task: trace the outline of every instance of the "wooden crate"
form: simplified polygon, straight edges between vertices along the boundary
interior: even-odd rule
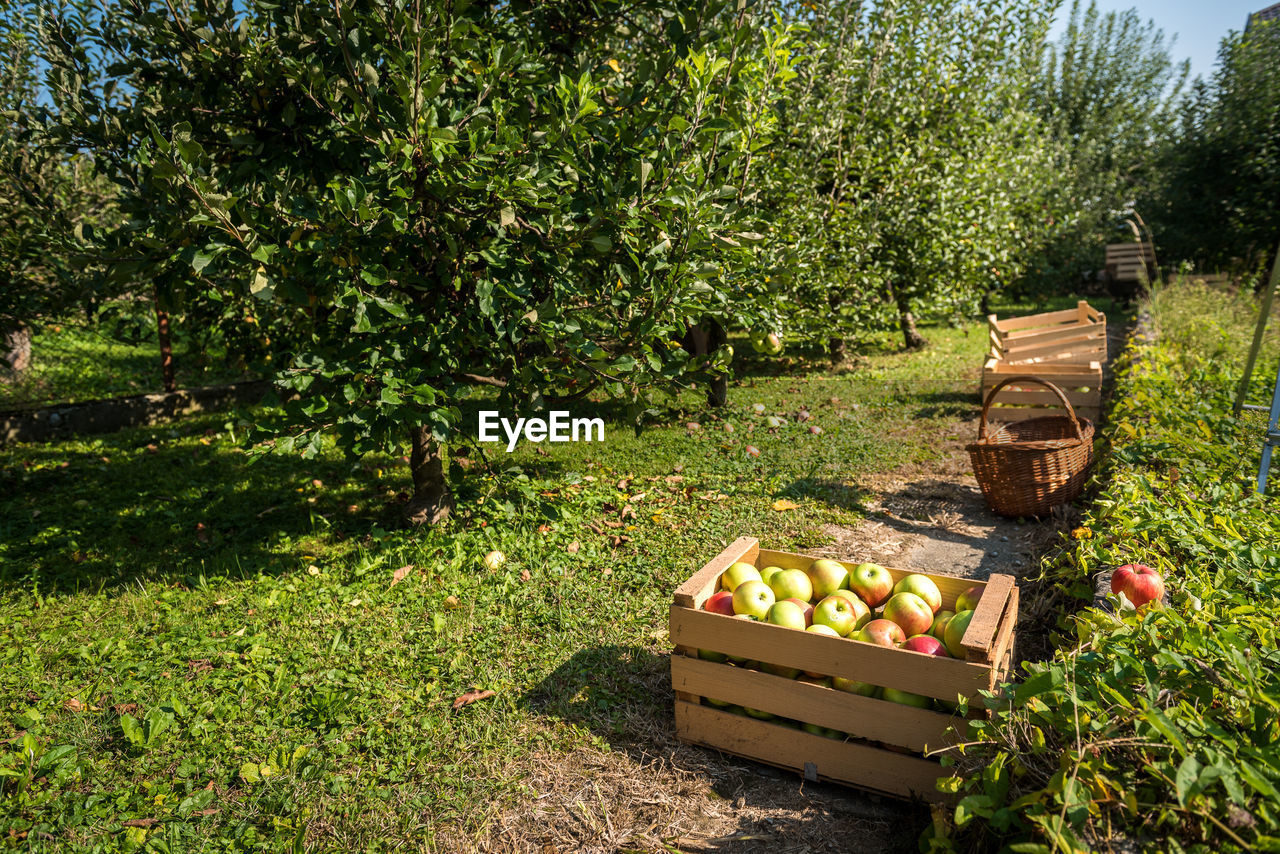
[[[1105,362],[1107,358],[1106,316],[1083,301],[1079,301],[1075,309],[1044,313],[1000,320],[994,315],[988,315],[991,357],[1010,364],[1076,363]]]
[[[1011,576],[994,574],[987,582],[930,574],[943,594],[943,608],[953,609],[958,595],[975,584],[986,589],[963,640],[968,660],[949,659],[801,631],[701,610],[708,597],[720,588],[721,575],[733,562],[744,561],[760,567],[807,568],[815,557],[761,549],[756,538],[740,538],[676,589],[670,617],[670,636],[676,648],[671,660],[677,735],[682,740],[802,773],[809,780],[834,781],[898,796],[944,801],[935,784],[949,772],[923,752],[952,744],[963,720],[956,715],[892,703],[697,657],[699,649],[876,684],[952,702],[959,696],[976,698],[980,690],[994,690],[1010,669],[1019,594]],[[776,722],[745,717],[704,703],[705,697],[848,733],[843,741],[812,734]],[[890,568],[895,581],[910,573]]]
[[[1102,364],[1097,361],[1081,364],[1062,362],[1038,364],[1011,364],[989,357],[984,366],[981,393],[983,402],[991,389],[1002,380],[1014,376],[1034,376],[1053,383],[1062,389],[1078,416],[1097,423],[1101,410]],[[1058,398],[1050,391],[1042,386],[1033,384],[1012,384],[998,393],[988,413],[989,421],[1006,422],[1065,413]]]
[[[1125,283],[1147,283],[1153,278],[1155,257],[1151,242],[1128,242],[1117,244],[1110,244],[1105,247],[1105,272],[1108,279],[1114,282]]]

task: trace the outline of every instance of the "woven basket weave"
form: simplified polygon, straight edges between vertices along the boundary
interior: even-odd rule
[[[1074,500],[1083,489],[1093,458],[1094,425],[1087,419],[1078,419],[1068,399],[1056,385],[1032,376],[1018,376],[1005,379],[990,390],[984,403],[977,441],[967,446],[978,483],[992,512],[1011,517],[1036,517],[1046,515],[1056,506]],[[988,413],[996,394],[1008,384],[1029,382],[1041,385],[1056,394],[1068,414],[1033,418],[1005,425],[988,433]]]

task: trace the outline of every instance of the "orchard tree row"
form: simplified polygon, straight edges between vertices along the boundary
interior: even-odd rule
[[[1226,45],[1222,72],[1184,104],[1164,37],[1136,17],[1074,8],[1062,43],[1046,45],[1053,1],[813,0],[799,4],[740,0],[562,0],[553,3],[410,0],[337,4],[128,0],[103,8],[73,1],[7,6],[0,16],[4,45],[0,150],[0,331],[13,337],[40,318],[75,310],[163,330],[172,315],[178,335],[201,335],[292,391],[269,440],[278,451],[313,454],[327,434],[353,454],[408,446],[414,482],[413,518],[438,522],[451,508],[444,443],[470,430],[458,405],[484,387],[511,411],[592,397],[612,399],[638,428],[663,393],[700,382],[721,402],[730,357],[726,329],[814,342],[838,362],[850,341],[895,328],[908,348],[924,345],[917,318],[970,316],[994,290],[1078,285],[1133,198],[1158,211],[1171,235],[1193,202],[1198,164],[1215,151],[1253,146],[1250,167],[1264,174],[1275,156],[1276,102],[1247,97],[1277,75],[1273,40],[1254,34]],[[1250,215],[1269,203],[1262,182],[1228,188],[1231,219],[1256,228],[1225,252],[1248,262],[1271,222]],[[1218,260],[1224,250],[1182,238],[1184,257]]]

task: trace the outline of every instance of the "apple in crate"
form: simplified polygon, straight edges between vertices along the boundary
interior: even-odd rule
[[[1113,594],[1123,594],[1137,609],[1149,603],[1161,601],[1165,592],[1163,580],[1159,573],[1150,567],[1142,564],[1127,564],[1116,569],[1112,574],[1111,585]]]
[[[742,583],[753,580],[757,581],[761,580],[761,575],[754,565],[743,562],[735,562],[723,573],[721,581],[723,589],[734,593]]]
[[[827,688],[832,688],[832,681],[830,677],[812,675],[806,672],[798,681],[817,686]]]
[[[971,611],[975,609],[982,596],[985,587],[978,585],[974,585],[963,592],[957,599],[955,611],[958,613],[966,610]]]
[[[907,592],[894,593],[883,608],[882,617],[899,625],[907,637],[926,633],[932,628],[934,614],[930,606],[925,600],[913,593]]]
[[[846,737],[844,733],[836,730],[819,726],[819,725],[805,722],[801,724],[801,729],[806,732],[815,735],[838,740],[842,740]]]
[[[705,660],[720,663],[724,663],[727,659],[727,655],[722,653],[717,652],[710,650],[698,649],[698,658]]]
[[[801,675],[802,671],[798,668],[775,664],[767,663],[762,663],[760,669],[764,672],[787,679],[796,679]]]
[[[920,574],[911,574],[900,580],[894,587],[893,592],[896,594],[905,592],[917,595],[928,604],[933,614],[939,613],[942,606],[942,595],[936,583],[926,575]]]
[[[937,638],[927,634],[918,634],[908,638],[902,645],[902,649],[943,657],[949,657],[946,647]]]
[[[776,625],[798,630],[805,630],[807,626],[804,609],[793,601],[783,600],[774,603],[770,608],[767,615],[767,622]]]
[[[803,570],[795,569],[785,569],[773,574],[766,582],[779,600],[794,598],[807,602],[814,597],[814,589],[809,577]]]
[[[855,567],[850,576],[848,586],[854,592],[871,608],[878,608],[892,595],[894,584],[892,575],[882,566],[872,563],[862,563]]]
[[[859,629],[873,618],[871,609],[866,604],[857,594],[850,590],[846,589],[840,589],[831,595],[838,596],[847,600],[858,616],[858,622],[854,629]]]
[[[771,713],[765,712],[747,707],[743,707],[746,714],[751,717],[762,720],[772,720],[775,716]]]
[[[814,610],[814,606],[807,601],[803,601],[796,598],[788,598],[781,601],[792,602],[799,606],[805,614],[806,628],[812,624],[812,619]]]
[[[888,701],[924,709],[932,708],[932,699],[926,696],[886,687],[882,691],[881,698]]]
[[[815,624],[808,627],[807,631],[817,634],[833,637],[840,637],[836,630],[827,625]],[[814,678],[825,678],[823,674],[810,671],[805,671],[804,676]],[[826,687],[831,687],[829,683]]]
[[[818,625],[824,625],[834,630],[842,637],[846,637],[856,629],[859,618],[850,602],[844,597],[830,595],[820,601],[814,608],[813,624]]]
[[[881,689],[877,686],[869,683],[838,677],[832,677],[832,687],[838,690],[853,694],[871,698],[875,698],[879,696]]]
[[[931,628],[929,634],[941,641],[945,642],[945,638],[944,633],[946,625],[955,614],[953,611],[945,610],[936,614]]]
[[[762,581],[757,579],[744,581],[737,586],[733,593],[733,608],[736,615],[746,615],[761,620],[766,619],[769,611],[775,603],[776,598],[771,588]]]
[[[850,575],[846,567],[838,561],[826,559],[820,559],[812,562],[806,572],[812,584],[812,592],[811,597],[820,600],[829,596],[839,589],[848,588]]]
[[[714,593],[708,598],[704,604],[704,610],[730,616],[734,616],[733,603],[733,595],[730,591],[722,590]]]
[[[767,566],[759,569],[760,577],[766,584],[770,583],[772,578],[778,573],[783,571],[782,567],[774,566]]]
[[[970,610],[959,611],[948,623],[944,631],[944,642],[952,657],[960,659],[966,658],[967,651],[962,644],[962,640],[973,618],[974,611]]]
[[[906,640],[906,635],[898,624],[886,619],[877,619],[869,622],[853,635],[851,639],[888,647],[895,647],[902,643]]]

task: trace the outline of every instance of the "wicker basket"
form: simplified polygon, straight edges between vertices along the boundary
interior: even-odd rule
[[[991,510],[1001,515],[1013,517],[1034,517],[1046,515],[1057,505],[1071,501],[1082,492],[1093,458],[1094,425],[1087,419],[1078,419],[1069,401],[1056,385],[1032,376],[1018,376],[1005,379],[990,390],[984,403],[977,441],[967,445],[977,480]],[[1067,414],[1033,418],[1004,425],[988,435],[988,412],[997,393],[1008,384],[1029,382],[1044,386],[1058,397]]]

